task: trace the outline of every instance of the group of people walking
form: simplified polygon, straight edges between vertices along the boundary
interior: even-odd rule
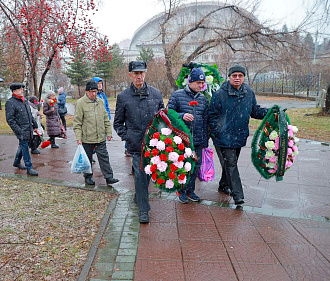
[[[180,203],[197,202],[201,200],[195,192],[195,182],[202,163],[202,149],[208,147],[209,138],[211,137],[222,167],[222,173],[218,190],[232,196],[236,205],[244,204],[244,195],[237,164],[241,148],[245,146],[249,133],[248,127],[250,117],[260,119],[266,115],[268,108],[262,108],[257,104],[254,92],[244,83],[246,69],[240,65],[234,65],[229,70],[228,76],[229,80],[223,84],[219,90],[213,94],[209,106],[206,98],[201,92],[205,82],[205,75],[201,68],[193,68],[189,76],[189,84],[184,88],[172,93],[167,106],[177,112],[192,133],[194,146],[198,159],[189,181],[180,192],[179,199]],[[147,71],[147,64],[142,61],[131,61],[129,65],[128,74],[133,83],[118,95],[113,126],[119,137],[126,143],[125,147],[132,158],[132,167],[134,175],[135,193],[135,199],[139,209],[139,223],[148,223],[150,207],[148,196],[148,189],[150,178],[140,166],[142,142],[148,125],[158,111],[164,108],[164,104],[161,91],[151,86],[145,82]],[[114,176],[105,142],[112,140],[111,117],[108,100],[103,91],[103,82],[101,78],[95,77],[86,82],[86,94],[77,101],[73,125],[78,145],[82,145],[91,164],[93,160],[93,153],[97,156],[102,173],[108,185],[119,182]],[[6,102],[6,113],[7,121],[19,140],[19,147],[14,162],[15,167],[27,169],[29,175],[38,175],[33,169],[28,149],[28,143],[34,132],[37,134],[41,116],[35,113],[32,117],[31,109],[26,104],[23,94],[23,84],[15,83],[11,85],[13,96]],[[52,106],[51,101],[55,99],[55,94],[49,93],[45,100],[43,113],[48,117],[46,124],[52,147],[58,147],[55,143],[55,137],[59,134],[58,127],[53,124],[59,119],[57,107],[62,105],[61,101]],[[92,173],[84,173],[85,183],[89,185],[95,185]],[[192,113],[190,103],[195,101],[195,107]],[[29,98],[30,104],[36,104],[35,99]],[[20,163],[22,155],[26,166]],[[35,146],[31,152],[35,153]]]

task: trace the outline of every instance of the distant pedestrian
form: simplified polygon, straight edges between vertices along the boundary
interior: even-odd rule
[[[6,102],[5,106],[6,116],[6,120],[8,124],[11,128],[19,141],[19,146],[15,157],[13,166],[23,170],[27,168],[27,175],[34,176],[38,176],[38,174],[33,168],[29,151],[29,141],[32,137],[33,131],[37,129],[38,126],[32,115],[30,107],[27,100],[24,97],[24,84],[20,83],[14,83],[10,85],[10,89],[12,92],[12,97]],[[24,167],[21,163],[21,159],[23,158],[25,165]]]
[[[67,113],[66,102],[66,94],[63,87],[60,87],[58,90],[58,95],[59,93],[58,100],[58,110],[61,121],[63,126],[64,126],[66,132],[66,119],[65,117]]]
[[[75,133],[78,146],[82,144],[91,164],[92,162],[92,157],[93,149],[95,148],[96,153],[99,163],[99,165],[107,184],[110,185],[120,181],[113,177],[113,171],[109,161],[109,155],[107,150],[105,136],[109,142],[112,138],[112,132],[109,117],[104,105],[104,101],[97,97],[98,86],[95,80],[91,79],[86,82],[86,94],[77,101],[73,125],[73,129]],[[86,185],[95,185],[95,182],[93,178],[93,173],[89,174],[84,174]]]
[[[40,107],[38,98],[35,96],[30,96],[28,100],[30,107],[32,115],[38,125],[37,131],[33,131],[33,136],[29,143],[29,146],[31,150],[31,154],[40,154],[40,151],[37,149],[41,143],[41,138],[43,135],[44,131],[41,124],[41,118],[44,116],[39,112]]]
[[[168,108],[175,110],[186,124],[192,134],[194,146],[198,158],[193,172],[188,183],[185,186],[180,192],[179,198],[179,202],[183,203],[187,203],[190,201],[197,202],[201,200],[195,193],[195,184],[202,162],[202,149],[208,147],[208,140],[209,136],[208,125],[208,111],[207,113],[208,106],[206,97],[201,92],[205,82],[205,75],[201,68],[193,68],[189,76],[189,84],[183,89],[175,91],[171,96],[168,103]]]
[[[45,116],[46,114],[46,127],[48,136],[51,143],[51,148],[59,148],[59,146],[55,144],[55,138],[59,136],[61,133],[61,126],[60,119],[58,111],[58,106],[56,97],[55,92],[49,90],[44,101],[43,106],[43,112]]]
[[[139,210],[139,223],[145,223],[149,222],[149,216],[148,214],[150,207],[148,196],[148,187],[150,179],[143,170],[140,170],[140,166],[142,143],[144,135],[149,123],[157,112],[164,107],[164,105],[161,92],[157,89],[148,85],[145,81],[147,66],[144,61],[131,61],[129,64],[129,76],[132,81],[130,87],[120,93],[117,98],[116,109],[114,121],[114,128],[123,141],[127,141],[127,149],[132,158],[134,174],[136,200]]]
[[[259,107],[257,103],[254,92],[244,82],[244,78],[246,74],[246,70],[243,66],[236,64],[229,69],[229,81],[225,82],[217,92],[213,93],[209,107],[209,123],[212,137],[215,148],[222,166],[222,176],[219,185],[218,191],[232,196],[236,205],[244,204],[244,195],[238,168],[238,160],[242,146],[246,146],[246,142],[249,135],[249,130],[248,126],[250,117],[258,119],[263,119],[269,109]]]

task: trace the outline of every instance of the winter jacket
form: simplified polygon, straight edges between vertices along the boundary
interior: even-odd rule
[[[269,109],[262,108],[257,104],[254,92],[245,84],[244,82],[239,90],[232,87],[228,80],[221,87],[217,92],[213,93],[209,107],[208,113],[209,115],[209,124],[214,145],[226,148],[239,148],[245,146],[249,134],[249,130],[248,126],[250,117],[258,119],[263,119]]]
[[[117,98],[116,108],[114,122],[114,128],[123,141],[127,141],[127,150],[131,153],[136,153],[140,152],[144,135],[148,125],[154,116],[159,110],[164,108],[164,105],[161,93],[159,90],[146,84],[146,91],[140,94],[136,92],[135,87],[133,85],[120,93]]]
[[[86,94],[78,100],[76,106],[75,110],[75,114],[73,124],[73,129],[75,133],[77,140],[80,140],[84,143],[99,143],[105,141],[105,136],[112,136],[111,124],[106,111],[103,100],[96,98],[93,102]]]
[[[209,136],[207,119],[209,114],[207,112],[208,106],[206,97],[201,93],[194,94],[190,89],[189,86],[184,87],[186,88],[175,91],[171,96],[168,103],[168,108],[175,110],[182,119],[185,113],[187,113],[194,115],[194,120],[191,122],[184,121],[187,126],[190,130],[193,136],[193,142],[195,146],[200,146],[204,147],[204,148],[208,146],[208,136]],[[193,106],[188,104],[193,101],[197,101],[198,105]]]
[[[106,111],[107,111],[109,118],[111,121],[111,117],[109,103],[106,95],[103,91],[103,89],[100,91],[98,91],[97,96],[104,101]],[[91,78],[97,82],[97,83],[101,81],[103,86],[103,80],[101,78],[97,77],[95,77]]]
[[[41,117],[38,110],[38,106],[37,105],[30,102],[29,101],[30,110],[31,108],[31,113],[36,122],[38,126],[37,130],[39,134],[40,135],[42,136],[44,132],[44,131],[41,125]],[[33,132],[33,135],[39,135],[35,132]]]
[[[28,140],[32,137],[34,128],[35,130],[38,126],[32,115],[28,102],[24,97],[24,104],[23,100],[15,96],[13,96],[6,102],[5,106],[6,116],[6,121],[13,131],[18,139],[23,140]]]
[[[58,108],[64,109],[66,105],[66,94],[67,93],[63,92],[59,94],[58,99]],[[61,116],[65,116],[66,114],[66,113],[64,114],[58,114]]]
[[[48,136],[59,136],[61,132],[61,127],[60,118],[58,112],[58,105],[56,102],[52,105],[50,105],[50,99],[46,97],[44,100],[43,107],[43,112],[45,116],[46,114],[46,122],[47,132]],[[50,110],[54,107],[54,111]]]

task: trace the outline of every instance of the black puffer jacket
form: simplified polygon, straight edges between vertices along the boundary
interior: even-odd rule
[[[115,130],[122,140],[127,141],[127,150],[131,153],[137,153],[141,151],[142,142],[147,126],[157,112],[164,107],[164,105],[161,92],[157,89],[146,84],[147,89],[145,93],[138,94],[132,84],[131,87],[125,90],[118,95],[117,99],[115,116],[113,125]]]
[[[193,141],[195,146],[199,146],[208,147],[208,135],[209,137],[207,120],[209,115],[207,114],[208,106],[206,97],[200,93],[195,94],[190,90],[189,86],[186,86],[185,89],[181,89],[174,92],[171,96],[168,103],[168,108],[175,110],[179,115],[182,119],[185,113],[189,113],[194,115],[194,122],[188,122],[184,121],[187,126],[193,134]],[[188,104],[192,101],[197,101],[198,105],[193,106]]]
[[[24,140],[28,140],[32,137],[33,133],[33,129],[38,128],[38,126],[36,122],[32,116],[29,104],[27,100],[23,103],[23,100],[15,96],[13,96],[5,103],[6,119],[8,124],[11,128],[15,134],[18,139]]]

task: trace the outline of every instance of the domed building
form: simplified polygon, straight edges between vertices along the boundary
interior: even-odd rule
[[[167,35],[166,42],[169,45],[179,38],[180,34],[195,26],[197,22],[207,15],[210,14],[202,24],[202,28],[196,30],[183,38],[180,42],[180,54],[184,59],[195,50],[203,42],[210,40],[214,40],[214,46],[207,51],[196,58],[199,62],[210,63],[214,63],[219,53],[223,52],[224,45],[219,45],[216,41],[221,41],[222,34],[227,31],[229,34],[238,35],[244,29],[248,28],[247,19],[253,19],[253,22],[258,22],[253,16],[243,9],[238,10],[244,15],[240,17],[232,8],[228,8],[228,5],[221,2],[196,2],[179,6],[175,12],[177,13],[168,21],[166,28]],[[149,20],[136,30],[131,41],[129,49],[130,56],[133,60],[138,56],[142,48],[146,48],[150,47],[153,51],[155,57],[164,57],[162,44],[161,25],[165,18],[164,13],[160,13]],[[241,39],[232,39],[231,42],[236,47],[243,45]]]

